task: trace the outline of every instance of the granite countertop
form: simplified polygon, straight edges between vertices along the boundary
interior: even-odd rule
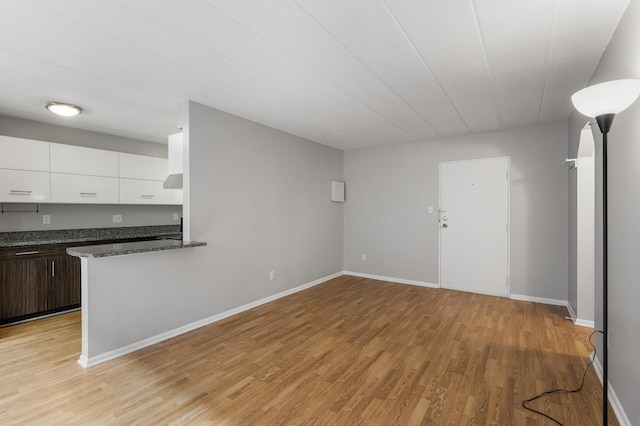
[[[35,231],[0,232],[0,247],[14,247],[53,244],[59,244],[90,241],[113,240],[135,238],[144,238],[163,237],[181,239],[180,229],[179,225],[159,225],[155,226],[120,227],[108,228],[80,229]]]
[[[97,258],[124,255],[159,251],[181,249],[195,247],[206,246],[206,243],[193,241],[189,242],[173,239],[160,239],[155,240],[115,244],[108,244],[67,248],[67,253],[72,256],[93,258]]]

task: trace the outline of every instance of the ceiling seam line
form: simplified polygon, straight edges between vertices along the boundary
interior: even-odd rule
[[[80,25],[91,32],[99,34],[102,36],[119,41],[119,42],[136,50],[154,57],[183,69],[192,73],[195,72],[191,69],[184,67],[179,64],[162,57],[141,49],[136,46],[114,37],[110,36],[85,25],[81,22],[70,18],[50,9],[45,8],[28,0],[27,1],[29,4],[42,10],[55,15],[63,19],[74,23]],[[2,48],[2,50],[8,51],[19,55],[25,57],[36,60],[55,67],[64,69],[77,74],[115,86],[125,88],[144,95],[173,102],[173,99],[165,99],[156,95],[149,94],[134,87],[120,85],[108,80],[91,76],[79,71],[59,65],[37,59]]]
[[[429,121],[420,114],[401,96],[392,88],[376,73],[368,66],[352,51],[345,45],[331,32],[325,27],[308,11],[296,0],[293,1],[314,21],[328,34],[340,45],[360,63],[385,86],[392,92],[409,108],[419,117],[441,137],[443,136]]]
[[[485,42],[484,38],[480,24],[476,6],[475,0],[471,0],[472,7],[474,18],[476,25],[476,29],[481,42],[480,44],[482,53],[484,59],[485,65],[486,70],[491,83],[492,96],[500,124],[500,128],[504,128],[504,125],[496,96],[495,87],[495,78],[490,68],[485,47]]]
[[[332,83],[319,76],[314,72],[287,53],[265,38],[237,20],[229,14],[208,2],[206,2],[207,6],[212,7],[235,22],[240,26],[244,28],[281,53],[299,65],[304,69],[307,70],[319,80],[324,82],[333,87],[338,91],[353,99],[360,105],[389,124],[396,129],[410,138],[415,140],[415,137],[407,132],[398,125],[371,108],[365,104],[353,95],[346,92]]]
[[[191,74],[199,80],[203,79],[206,77],[191,68],[182,66],[163,57],[147,51],[120,39],[106,34],[93,28],[87,26],[76,20],[60,14],[57,12],[40,6],[29,1],[32,6],[37,7],[47,12],[58,16],[63,19],[80,25],[90,31],[115,40],[138,51],[142,52],[168,63],[175,65]],[[45,61],[37,60],[50,66],[67,70],[70,72],[83,76],[89,79],[100,81],[106,84],[130,90],[151,97],[155,95],[149,95],[145,92],[126,86],[119,85],[104,79],[91,76],[78,71]],[[318,141],[320,143],[330,146],[328,142],[320,142],[316,138],[288,130],[281,130],[304,138],[310,140]],[[262,124],[256,120],[248,117],[244,114],[235,114],[256,122]],[[358,143],[358,138],[348,137],[348,140],[354,143]],[[158,99],[162,99],[167,102],[176,102],[175,99],[165,99],[155,96]],[[27,55],[17,55],[36,60]],[[263,124],[270,127],[277,128],[268,124]],[[197,102],[195,99],[190,99]],[[3,48],[2,50],[7,50]]]
[[[355,122],[342,114],[326,106],[319,103],[291,88],[286,86],[279,82],[261,74],[249,67],[220,52],[205,45],[192,38],[178,32],[172,28],[133,8],[119,0],[114,0],[115,2],[148,20],[153,22],[158,25],[187,40],[196,44],[204,49],[217,55],[234,64],[243,68],[258,77],[270,82],[275,85],[282,88],[299,97],[306,100],[317,107],[326,111],[338,117],[342,117],[346,121],[351,123],[359,128],[365,133],[375,138],[379,138],[380,136],[370,131],[364,126]],[[352,140],[356,142],[357,138]]]
[[[397,18],[389,8],[385,0],[380,0],[380,2],[403,35],[411,47],[414,52],[420,59],[428,73],[433,79],[443,94],[449,102],[469,133],[471,133],[470,127],[447,93],[430,68],[422,54],[418,50],[413,41]]]
[[[107,34],[94,28],[88,27],[81,22],[61,14],[56,11],[43,7],[30,1],[27,1],[33,6],[41,9],[47,12],[58,16],[63,19],[82,26],[91,32],[99,34],[104,37],[115,40],[131,48],[161,60],[161,61],[169,63],[188,72],[200,80],[205,78],[205,76],[195,70],[172,61],[164,57],[143,49],[124,40]],[[147,95],[145,92],[126,86],[119,85],[104,79],[96,79],[96,78],[77,71],[72,69],[49,63],[50,62],[39,61],[48,64],[52,66],[68,70],[71,72],[112,85],[118,87],[126,88],[142,94]],[[116,0],[117,3],[131,10],[136,13],[140,14],[140,13]],[[349,136],[349,140],[356,142],[359,140]],[[315,140],[307,136],[301,136],[306,139]],[[176,101],[167,99],[166,101],[171,101],[175,102]],[[245,68],[242,64],[237,64]],[[162,100],[158,96],[155,97]],[[223,82],[219,81],[222,85]],[[157,23],[161,25],[163,24]],[[163,27],[167,27],[163,25]],[[192,39],[186,38],[190,40]]]
[[[560,7],[560,2],[556,0],[556,10],[555,12],[553,29],[548,52],[547,57],[547,74],[546,72],[544,87],[541,95],[537,123],[541,125],[541,118],[548,87],[549,80],[551,73],[551,69],[553,50],[554,43],[558,27],[558,19]]]
[[[19,56],[31,60],[42,63],[54,68],[58,68],[83,77],[89,80],[99,81],[105,84],[139,93],[150,98],[154,98],[166,102],[175,102],[175,100],[162,97],[132,88],[114,83],[111,81],[100,78],[57,64],[44,60],[35,58],[29,55],[0,47],[0,50],[7,52],[13,55]]]

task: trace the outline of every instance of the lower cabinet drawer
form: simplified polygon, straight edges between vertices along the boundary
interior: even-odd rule
[[[50,201],[49,181],[49,172],[28,171],[0,169],[0,202],[26,203],[33,202],[46,202]]]
[[[130,179],[120,179],[120,204],[171,204],[171,190],[163,188],[163,181],[157,181]]]
[[[106,204],[115,204],[119,203],[119,179],[117,178],[51,173],[51,202],[62,203]]]

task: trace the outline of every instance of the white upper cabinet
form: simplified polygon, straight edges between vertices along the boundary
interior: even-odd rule
[[[57,203],[92,204],[119,204],[119,179],[111,177],[51,173],[51,201]]]
[[[168,163],[167,159],[124,153],[119,153],[120,172],[119,175],[121,178],[163,181],[168,177]]]
[[[45,202],[50,202],[50,174],[47,172],[18,170],[0,169],[0,202],[18,203]]]
[[[34,140],[10,137],[0,135],[0,168],[7,169],[36,171],[49,172],[49,142],[38,141]]]
[[[178,205],[182,205],[183,203],[183,190],[181,189],[171,189],[171,197],[170,195],[171,204]]]
[[[120,204],[171,204],[171,190],[163,189],[163,182],[157,181],[134,179],[120,179]]]
[[[118,152],[61,144],[51,143],[50,152],[50,160],[51,172],[73,174],[96,176],[113,177],[118,177]]]
[[[168,160],[161,158],[144,156],[125,153],[119,153],[120,175],[120,203],[125,204],[173,204],[171,196],[171,190],[167,189],[163,189],[163,183],[168,175]]]
[[[4,136],[0,135],[0,202],[23,202],[97,204],[182,204],[182,190],[163,189],[163,183],[169,173],[167,159],[92,148]]]

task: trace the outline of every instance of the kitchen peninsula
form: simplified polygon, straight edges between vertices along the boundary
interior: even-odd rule
[[[156,243],[160,246],[168,246],[182,240],[182,236],[178,225],[161,225],[157,226],[144,226],[33,231],[0,232],[0,324],[10,324],[80,308],[80,260],[67,254],[69,247],[102,245]]]
[[[67,254],[78,257],[97,258],[159,251],[180,249],[194,247],[204,246],[207,244],[202,242],[188,242],[173,238],[161,238],[153,240],[130,242],[86,246],[67,248]]]
[[[188,271],[176,266],[184,264],[184,259],[192,258],[190,251],[181,249],[206,246],[205,242],[184,241],[180,238],[166,237],[152,240],[73,247],[67,249],[68,254],[80,258],[81,270],[82,342],[82,352],[78,362],[85,368],[145,347],[187,331],[191,327],[196,328],[197,324],[186,326],[175,326],[177,320],[172,312],[173,305],[181,299],[183,281],[188,278]],[[135,272],[124,273],[123,264],[131,264],[130,260],[134,260]],[[170,285],[164,284],[160,277],[171,278]]]

